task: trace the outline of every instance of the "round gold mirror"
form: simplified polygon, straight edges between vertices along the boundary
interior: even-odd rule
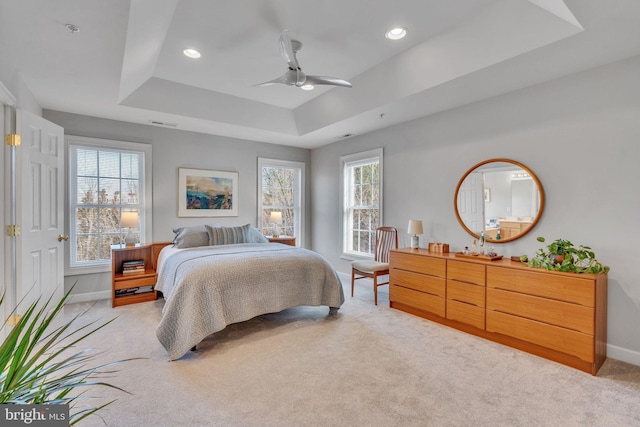
[[[475,165],[464,174],[457,185],[454,198],[454,208],[458,221],[467,232],[478,239],[484,230],[485,241],[495,243],[510,242],[523,236],[535,226],[541,217],[544,206],[544,194],[542,186],[536,175],[527,167],[516,161],[498,158],[484,161]]]

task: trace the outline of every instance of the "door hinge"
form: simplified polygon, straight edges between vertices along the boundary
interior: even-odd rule
[[[5,229],[5,232],[6,236],[11,237],[15,237],[20,236],[21,232],[21,229],[19,225],[7,225]]]
[[[22,315],[18,314],[12,314],[7,318],[6,323],[7,325],[12,327],[17,325],[20,321],[22,319]]]
[[[16,134],[5,134],[5,142],[7,146],[20,146],[21,142],[21,140],[20,135]]]

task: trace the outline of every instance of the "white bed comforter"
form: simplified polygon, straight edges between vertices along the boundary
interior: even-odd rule
[[[161,255],[161,264],[156,289],[164,294],[165,302],[162,319],[155,333],[172,360],[179,358],[208,335],[223,329],[229,324],[245,321],[262,314],[278,312],[284,309],[297,306],[326,306],[338,309],[344,301],[343,289],[336,272],[324,258],[315,252],[281,244],[248,244],[210,246],[178,250],[168,256]]]

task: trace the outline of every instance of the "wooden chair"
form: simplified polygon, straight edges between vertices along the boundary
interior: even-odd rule
[[[373,278],[374,298],[375,306],[378,302],[378,297],[377,286],[386,285],[389,281],[378,283],[378,276],[389,275],[389,255],[391,248],[398,248],[398,242],[397,229],[393,227],[383,226],[376,229],[374,260],[358,260],[352,262],[351,289],[351,296],[354,297],[354,282],[359,279],[366,278]]]

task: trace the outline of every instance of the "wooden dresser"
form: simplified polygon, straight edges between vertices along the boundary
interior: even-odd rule
[[[607,275],[563,273],[530,268],[523,264],[509,260],[487,261],[456,257],[455,254],[435,254],[423,249],[402,248],[390,251],[390,306],[466,332],[525,351],[596,375],[606,357],[607,303]]]

